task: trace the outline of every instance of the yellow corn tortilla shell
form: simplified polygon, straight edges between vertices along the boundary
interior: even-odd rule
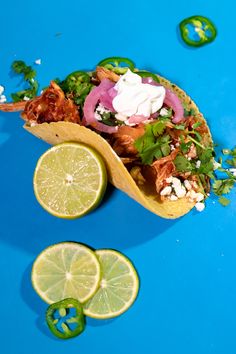
[[[101,155],[103,157],[106,164],[110,182],[117,188],[124,192],[143,206],[152,212],[161,217],[169,219],[174,219],[182,216],[190,211],[194,207],[195,203],[191,202],[186,198],[182,198],[175,201],[171,201],[167,200],[163,202],[159,201],[158,197],[153,195],[149,195],[137,185],[124,165],[121,160],[111,147],[107,141],[98,134],[88,128],[79,125],[74,123],[64,122],[55,122],[51,123],[45,123],[33,126],[24,125],[24,128],[31,133],[41,139],[53,145],[68,141],[80,142],[88,145],[97,150]],[[162,85],[176,93],[181,100],[189,109],[193,108],[199,121],[206,122],[193,101],[178,87],[162,77],[158,76]],[[205,142],[212,142],[210,131],[209,134],[205,136]]]

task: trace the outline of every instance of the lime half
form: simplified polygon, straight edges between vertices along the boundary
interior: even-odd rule
[[[95,294],[84,306],[84,314],[90,317],[101,319],[106,319],[118,316],[127,310],[133,303],[137,297],[139,286],[139,279],[136,271],[130,260],[118,252],[113,250],[103,249],[105,250],[99,250],[95,252],[98,257],[101,266],[102,278],[99,288]]]
[[[100,265],[98,259],[93,251],[87,247],[78,243],[70,242],[64,242],[46,248],[36,259],[33,265],[32,272],[32,283],[35,290],[42,299],[49,304],[57,302],[67,298],[73,298],[82,303],[88,300],[97,290],[101,278]]]
[[[101,201],[105,191],[107,183],[107,178],[106,169],[103,161],[96,151],[85,145],[77,143],[63,143],[53,147],[48,150],[40,157],[35,170],[33,184],[36,197],[41,206],[54,216],[71,219],[80,217],[87,213],[96,207]]]

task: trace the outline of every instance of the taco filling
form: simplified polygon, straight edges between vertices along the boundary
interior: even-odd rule
[[[199,210],[204,209],[204,200],[210,192],[210,180],[213,170],[213,150],[211,137],[209,129],[204,119],[190,99],[185,94],[184,98],[178,93],[178,88],[159,76],[129,67],[114,67],[106,62],[106,65],[97,67],[95,72],[88,73],[79,71],[71,74],[63,81],[52,81],[50,85],[40,96],[25,102],[22,117],[29,126],[60,121],[75,123],[89,128],[105,139],[120,158],[139,188],[147,195],[151,195],[160,202],[171,201],[176,201],[183,198],[197,205]]]

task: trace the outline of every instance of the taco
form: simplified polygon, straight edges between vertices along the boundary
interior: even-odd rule
[[[5,111],[22,110],[21,116],[25,121],[24,129],[52,145],[67,141],[75,141],[84,143],[91,146],[99,152],[105,160],[110,181],[113,185],[127,194],[152,212],[164,218],[177,218],[187,213],[196,205],[200,209],[204,209],[204,201],[208,196],[210,188],[210,179],[213,169],[213,145],[210,131],[205,119],[189,96],[180,88],[159,75],[136,69],[132,61],[124,58],[109,58],[99,63],[94,72],[86,72],[78,71],[71,74],[63,81],[51,81],[50,86],[43,91],[41,95],[26,102],[13,103],[0,105],[0,109]],[[125,66],[120,63],[125,61]]]

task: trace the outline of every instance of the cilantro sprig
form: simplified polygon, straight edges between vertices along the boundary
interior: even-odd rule
[[[145,133],[141,137],[136,140],[134,144],[138,152],[143,164],[149,165],[153,163],[154,158],[159,159],[170,154],[171,149],[170,148],[170,144],[171,140],[169,134],[163,134],[165,130],[166,126],[163,121],[159,121],[153,124],[149,124],[145,126]]]
[[[212,187],[214,194],[220,197],[218,200],[223,206],[227,206],[230,202],[230,200],[223,195],[228,195],[232,190],[236,183],[236,176],[231,172],[229,168],[225,168],[222,166],[223,162],[221,157],[219,160],[220,165],[217,169],[220,173],[226,176],[226,178],[215,178]],[[226,159],[225,163],[230,166],[236,167],[236,148],[232,149],[234,150],[224,149],[222,151],[224,155],[232,156],[230,157],[232,158]]]
[[[236,168],[236,148],[232,149],[234,150],[225,149],[223,150],[223,154],[226,155],[232,156],[231,158],[226,160],[225,162],[229,165]]]
[[[30,66],[26,65],[27,64],[23,61],[19,60],[18,61],[14,61],[11,66],[14,73],[16,74],[23,75],[23,80],[27,83],[29,87],[23,90],[21,90],[15,93],[12,93],[11,96],[14,102],[18,102],[24,100],[25,98],[26,97],[30,99],[34,98],[37,94],[38,90],[38,83],[36,79],[35,80],[36,75],[36,71]]]

